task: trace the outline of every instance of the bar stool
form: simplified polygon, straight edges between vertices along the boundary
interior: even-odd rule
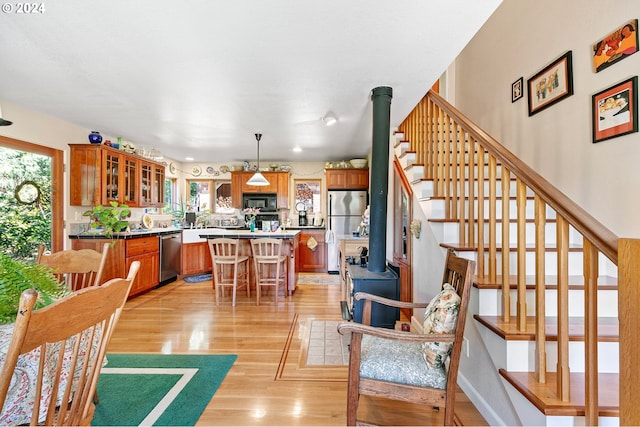
[[[239,255],[239,240],[235,239],[221,238],[209,239],[209,245],[212,261],[212,269],[213,283],[215,291],[216,305],[219,305],[219,292],[224,293],[224,287],[232,287],[232,306],[236,306],[236,290],[241,287],[246,287],[248,297],[250,297],[249,274],[249,257],[245,255]]]
[[[261,287],[266,286],[275,287],[275,303],[277,306],[279,287],[281,283],[286,290],[287,266],[287,257],[281,254],[282,239],[268,238],[256,238],[251,240],[252,252],[254,263],[257,299],[257,305],[260,305]]]

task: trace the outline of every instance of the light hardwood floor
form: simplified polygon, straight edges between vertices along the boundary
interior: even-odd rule
[[[237,293],[237,307],[231,307],[229,292],[216,307],[211,282],[191,284],[179,280],[128,301],[107,351],[114,353],[219,354],[237,354],[238,358],[196,425],[345,425],[347,367],[306,366],[306,332],[312,319],[340,319],[340,285],[299,285],[292,297],[280,298],[277,307],[273,305],[272,295],[264,294],[261,306],[256,306],[254,289],[249,300],[244,290]],[[440,414],[431,408],[394,403],[362,397],[359,409],[368,422],[383,425],[436,425],[442,422]],[[456,414],[463,425],[488,425],[462,393],[457,394]]]

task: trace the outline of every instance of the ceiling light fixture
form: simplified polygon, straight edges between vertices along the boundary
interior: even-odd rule
[[[270,185],[267,179],[262,175],[260,171],[259,156],[259,144],[262,134],[256,133],[255,135],[257,142],[257,170],[255,174],[247,181],[246,185],[257,186],[266,186]]]
[[[1,107],[0,108],[0,126],[8,126],[13,124],[13,122],[11,121],[6,120],[2,118],[2,114]]]
[[[327,112],[322,118],[322,120],[326,126],[330,126],[334,125],[337,121],[337,118],[333,112]]]

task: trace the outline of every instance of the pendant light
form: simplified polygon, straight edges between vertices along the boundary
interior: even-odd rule
[[[6,120],[2,118],[2,111],[0,106],[0,126],[7,126],[12,125],[13,122],[11,121]]]
[[[255,135],[257,142],[257,170],[255,174],[247,181],[246,185],[257,186],[266,186],[270,185],[267,179],[262,175],[260,171],[259,156],[259,144],[262,134],[256,133]]]

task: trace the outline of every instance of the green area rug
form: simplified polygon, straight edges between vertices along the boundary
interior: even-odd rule
[[[237,355],[170,355],[148,354],[107,354],[108,364],[102,369],[97,388],[99,400],[92,423],[93,426],[124,426],[145,425],[168,426],[194,426],[236,359]]]

